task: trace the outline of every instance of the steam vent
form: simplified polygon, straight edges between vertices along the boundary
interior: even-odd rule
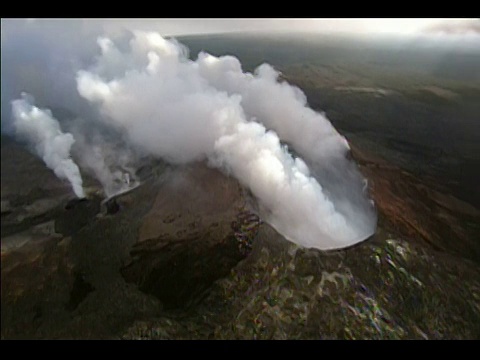
[[[328,21],[321,19],[231,19],[214,24],[210,19],[95,20],[1,19],[2,57],[0,216],[1,273],[0,339],[183,340],[456,340],[480,340],[480,20],[436,19],[431,27],[417,19],[381,19]],[[241,24],[251,30],[244,33],[235,30]],[[216,26],[225,27],[226,33],[214,32]]]

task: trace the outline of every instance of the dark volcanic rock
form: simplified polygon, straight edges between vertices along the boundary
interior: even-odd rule
[[[425,179],[415,176],[407,171],[392,165],[352,144],[352,155],[359,165],[360,169],[369,180],[371,194],[379,213],[385,223],[386,228],[412,238],[427,242],[436,249],[450,252],[480,263],[480,226],[480,211],[473,206],[458,199],[441,189],[430,179]]]
[[[238,183],[215,170],[198,165],[171,174],[164,182],[149,213],[143,218],[138,240],[131,250],[132,262],[121,270],[126,281],[138,285],[139,289],[160,299],[166,309],[180,309],[198,303],[215,281],[227,275],[236,264],[246,256],[245,246],[249,240],[249,236],[256,227],[247,225],[258,223],[258,217],[252,216],[248,217],[249,213],[239,211],[244,205],[244,198]],[[231,226],[232,221],[242,225],[235,231]]]
[[[115,198],[109,200],[105,203],[107,214],[113,214],[117,213],[120,209],[120,207]]]
[[[372,238],[352,248],[331,252],[299,248],[249,212],[244,193],[235,181],[203,166],[192,166],[167,173],[115,198],[122,210],[114,216],[95,216],[100,206],[100,199],[74,200],[68,203],[55,225],[72,233],[71,238],[32,241],[18,250],[2,253],[2,338],[77,338],[190,339],[478,339],[480,334],[479,265],[447,251],[437,251],[427,242],[391,227],[390,214],[400,214],[399,208],[388,207],[388,188],[378,186],[385,173],[377,166],[367,173],[379,205],[379,228]],[[425,232],[434,233],[437,229],[429,222],[425,222]],[[397,225],[416,215],[408,211]],[[395,187],[390,190],[395,194],[404,187]],[[425,202],[425,197],[416,196],[418,202]],[[421,229],[412,225],[411,233]]]
[[[86,225],[100,212],[100,199],[95,197],[89,199],[84,198],[82,199],[74,199],[69,201],[65,207],[65,211],[56,218],[55,223],[55,232],[68,236],[73,234]]]
[[[96,289],[92,285],[85,280],[84,276],[80,273],[76,273],[75,278],[70,294],[69,302],[67,303],[66,308],[69,311],[74,311],[79,305],[88,295]]]
[[[197,303],[202,299],[204,293],[217,280],[228,275],[233,267],[244,258],[234,237],[231,236],[218,243],[212,245],[205,237],[197,239],[187,239],[179,244],[171,244],[157,251],[143,251],[135,253],[136,261],[121,271],[126,281],[136,283],[141,290],[158,298],[163,304],[165,309],[181,309]]]

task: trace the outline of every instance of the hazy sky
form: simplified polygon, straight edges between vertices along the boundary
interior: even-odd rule
[[[303,18],[298,19],[252,18],[243,19],[229,18],[225,19],[219,18],[207,19],[203,18],[183,19],[166,18],[146,19],[141,19],[87,19],[49,20],[53,22],[75,22],[80,23],[83,28],[101,27],[108,32],[114,32],[122,29],[154,30],[165,36],[173,36],[193,34],[218,33],[237,31],[271,31],[294,32],[301,31],[318,32],[386,33],[414,34],[430,28],[442,27],[445,23],[449,27],[471,28],[473,32],[478,32],[480,19],[471,19],[407,18],[339,19],[333,18],[323,19],[313,18],[315,19]],[[30,19],[26,21],[36,22],[47,21],[43,19],[39,20]]]

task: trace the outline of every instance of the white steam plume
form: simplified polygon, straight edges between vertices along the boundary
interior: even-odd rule
[[[376,216],[367,197],[361,191],[363,183],[357,169],[345,157],[348,145],[325,118],[307,107],[305,95],[298,89],[277,81],[277,73],[268,65],[260,66],[255,75],[242,73],[239,61],[232,57],[218,58],[202,53],[196,61],[188,60],[186,49],[175,41],[168,41],[156,33],[135,32],[128,51],[122,51],[108,38],[99,38],[101,55],[90,69],[78,71],[77,86],[81,96],[98,105],[105,123],[125,132],[130,142],[145,151],[174,163],[184,163],[208,158],[209,163],[231,173],[258,198],[262,209],[262,216],[288,239],[303,246],[327,249],[346,247],[365,239],[375,232]],[[289,143],[306,161],[292,157],[280,143],[280,139]]]
[[[25,93],[22,93],[22,99],[12,100],[13,126],[16,137],[21,140],[26,141],[37,155],[42,158],[46,165],[54,171],[55,175],[61,179],[65,179],[69,181],[76,196],[80,198],[85,197],[82,185],[82,178],[78,167],[70,157],[70,151],[72,146],[75,141],[73,137],[70,133],[62,133],[58,122],[52,115],[49,109],[41,109],[33,105],[34,101],[33,97]]]
[[[336,211],[341,213],[354,228],[365,228],[365,235],[376,227],[376,217],[374,209],[367,200],[363,188],[362,178],[354,163],[346,159],[346,155],[349,150],[348,142],[335,129],[325,116],[314,111],[307,106],[306,96],[300,89],[278,80],[279,73],[268,64],[263,64],[256,69],[255,75],[243,72],[237,58],[230,56],[217,57],[204,53],[200,53],[196,62],[199,67],[200,74],[219,90],[233,95],[237,94],[241,95],[241,105],[248,118],[253,118],[276,132],[281,140],[293,146],[296,153],[306,160],[312,174],[323,187],[323,192],[335,206]]]
[[[100,182],[107,197],[111,197],[134,187],[138,184],[138,180],[135,175],[135,162],[138,160],[131,150],[113,142],[98,133],[90,133],[88,137],[83,134],[80,130],[74,128],[72,132],[76,139],[75,147],[79,149],[75,154],[78,159],[78,163],[82,169],[88,172],[92,175]]]

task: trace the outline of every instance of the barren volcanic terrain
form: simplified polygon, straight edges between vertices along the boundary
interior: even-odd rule
[[[203,48],[214,54],[234,53],[249,71],[266,60],[282,72],[281,78],[303,89],[310,107],[325,114],[339,132],[349,141],[351,158],[368,181],[367,188],[379,215],[375,235],[349,248],[327,252],[300,247],[288,241],[258,215],[256,198],[232,177],[199,161],[178,167],[146,156],[136,170],[140,186],[107,199],[99,182],[82,171],[86,199],[76,199],[69,185],[55,177],[42,161],[6,135],[1,137],[1,339],[480,339],[480,270],[479,115],[478,55],[426,51],[414,44],[402,52],[386,42],[372,43],[339,39],[310,37],[286,38],[274,36],[251,38],[238,35],[183,38],[193,57]]]
[[[253,199],[232,179],[199,163],[189,167],[173,168],[157,164],[157,174],[145,178],[141,186],[114,199],[118,207],[111,213],[95,194],[95,185],[91,185],[89,200],[74,202],[67,186],[63,188],[63,198],[53,208],[31,204],[46,204],[50,196],[44,190],[63,186],[55,177],[22,185],[28,195],[12,205],[12,194],[7,191],[8,176],[2,176],[2,204],[7,204],[8,211],[2,211],[2,226],[9,223],[11,234],[2,238],[2,338],[150,338],[154,339],[273,338],[479,338],[479,264],[470,260],[478,249],[463,224],[467,220],[478,224],[479,212],[453,197],[440,195],[411,175],[353,147],[353,155],[369,182],[379,213],[379,227],[374,237],[349,249],[332,252],[302,249],[289,242],[255,215]],[[2,167],[17,156],[30,156],[5,140],[2,144]],[[89,220],[65,234],[56,232],[65,220],[73,218]],[[39,170],[44,166],[32,158],[26,165]],[[22,163],[18,163],[14,171],[22,172]],[[41,192],[26,191],[39,186]],[[19,213],[32,215],[11,217]]]

